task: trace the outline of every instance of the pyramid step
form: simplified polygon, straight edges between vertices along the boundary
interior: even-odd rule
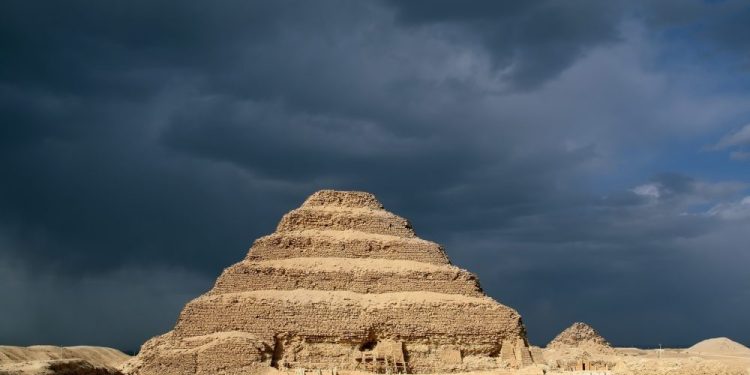
[[[374,258],[401,260],[408,260],[436,264],[449,264],[449,260],[440,245],[417,238],[408,238],[386,235],[375,235],[353,230],[316,230],[285,232],[276,233],[262,237],[255,241],[248,254],[246,259],[254,261],[306,257]]]
[[[302,288],[314,290],[347,290],[359,293],[382,293],[406,291],[423,291],[479,297],[483,295],[475,275],[452,265],[436,265],[418,262],[399,260],[331,258],[294,258],[288,259],[254,262],[244,261],[227,268],[218,279],[210,294],[231,293],[258,290],[292,290]]]
[[[378,327],[394,339],[405,341],[431,337],[431,343],[453,345],[457,342],[473,345],[484,346],[489,353],[499,337],[517,337],[522,334],[519,314],[514,310],[506,307],[487,297],[482,298],[427,292],[406,292],[375,294],[362,294],[345,291],[320,291],[299,289],[290,291],[259,291],[202,296],[188,303],[181,315],[173,332],[180,337],[196,336],[225,331],[242,331],[264,338],[271,338],[290,331],[302,339],[309,337],[319,342],[334,340],[338,342],[366,342],[371,327]],[[315,317],[315,319],[300,319],[300,317]]]
[[[290,212],[283,216],[277,227],[277,232],[299,231],[307,229],[354,230],[369,233],[411,238],[415,237],[414,232],[407,220],[383,210],[379,210],[348,208],[331,208],[309,207],[303,206]]]
[[[307,207],[339,207],[358,208],[383,209],[382,205],[373,194],[365,192],[350,191],[319,190],[306,199],[302,206]]]

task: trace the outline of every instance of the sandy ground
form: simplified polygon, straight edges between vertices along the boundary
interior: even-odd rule
[[[452,375],[531,375],[556,374],[603,375],[750,375],[750,349],[727,339],[720,338],[703,341],[688,349],[662,349],[617,348],[599,351],[593,348],[586,347],[569,349],[545,349],[543,352],[548,365],[536,365],[520,370],[503,370],[471,372]],[[51,375],[55,374],[78,375],[119,375],[117,368],[131,357],[115,349],[89,346],[68,347],[42,346],[20,347],[0,346],[0,375]],[[562,371],[554,366],[555,360],[580,356],[584,353],[592,359],[606,360],[613,365],[609,372],[597,371]],[[262,375],[297,375],[294,371],[282,372],[269,367]],[[339,375],[371,375],[370,373],[355,371],[338,371]],[[316,371],[308,370],[306,375],[317,375]],[[330,370],[323,370],[321,375],[331,375]]]
[[[692,352],[686,349],[661,349],[615,348],[612,353],[589,353],[591,359],[602,360],[611,364],[610,371],[604,374],[621,375],[750,375],[750,355],[723,354],[717,353],[700,353]],[[564,353],[554,350],[544,350],[545,358],[551,366],[547,370],[547,374],[599,374],[604,373],[595,371],[587,372],[580,372],[562,371],[554,368],[554,361],[561,358],[574,358],[582,354],[580,352],[568,351]]]
[[[628,359],[644,359],[657,364],[661,363],[665,365],[664,367],[676,362],[682,362],[689,363],[698,360],[705,361],[709,363],[717,362],[727,366],[728,368],[733,369],[750,374],[750,352],[744,354],[730,352],[726,353],[718,353],[696,352],[689,349],[654,349],[648,350],[633,348],[616,348],[622,357]]]
[[[635,348],[614,348],[606,354],[594,354],[593,357],[604,358],[616,365],[608,371],[562,371],[551,366],[543,365],[536,365],[520,370],[501,370],[454,373],[450,375],[540,375],[549,374],[572,375],[750,375],[750,355],[705,354],[701,353],[694,353],[686,349],[652,349],[648,350]],[[575,351],[563,353],[553,350],[544,350],[546,356],[553,358],[557,355],[576,355]],[[263,375],[297,375],[296,371],[279,371],[271,369]],[[356,371],[338,371],[338,375],[372,375],[371,373]],[[305,375],[317,375],[317,371],[308,369]],[[331,370],[322,370],[321,375],[331,375]]]

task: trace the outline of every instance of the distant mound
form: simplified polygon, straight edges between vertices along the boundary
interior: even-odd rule
[[[599,333],[586,323],[576,322],[553,339],[547,346],[547,348],[557,349],[568,348],[611,348],[611,346]]]
[[[749,348],[726,337],[721,337],[717,338],[713,338],[701,341],[688,349],[689,352],[714,354],[750,356],[750,348]]]
[[[13,346],[0,346],[0,374],[7,375],[113,375],[121,374],[116,368],[131,357],[115,349],[100,347],[83,346],[69,347],[43,346],[17,347]]]

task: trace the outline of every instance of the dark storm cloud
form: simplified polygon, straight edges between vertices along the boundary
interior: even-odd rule
[[[542,0],[517,2],[477,1],[464,4],[448,0],[426,1],[393,1],[399,10],[401,20],[407,24],[442,24],[455,25],[476,36],[491,54],[499,70],[506,70],[511,82],[521,88],[538,85],[556,76],[590,48],[601,44],[615,42],[619,37],[619,27],[624,4],[613,2],[585,1],[566,2]]]
[[[48,263],[75,272],[114,267],[121,262],[180,260],[194,265],[214,263],[215,267],[237,257],[213,253],[212,248],[247,247],[249,240],[244,234],[235,237],[232,244],[226,243],[228,232],[269,230],[270,224],[251,226],[261,218],[267,206],[251,210],[232,210],[236,203],[252,207],[258,197],[246,194],[249,188],[278,193],[278,186],[264,188],[265,181],[231,173],[223,174],[221,186],[200,182],[215,181],[213,174],[221,174],[220,168],[199,167],[175,158],[148,140],[159,132],[159,120],[177,95],[169,90],[222,79],[223,70],[232,65],[239,44],[252,44],[275,28],[273,23],[295,15],[294,9],[277,18],[280,8],[269,3],[228,2],[222,7],[207,7],[199,3],[172,4],[155,2],[132,3],[123,7],[83,2],[43,6],[26,2],[4,3],[1,45],[9,57],[0,66],[3,118],[2,136],[2,162],[6,183],[0,187],[4,211],[0,218],[13,236],[44,242],[36,251],[16,250],[31,258],[42,256]],[[185,237],[181,233],[195,233],[198,225],[209,233],[203,239]],[[202,217],[222,217],[220,221],[202,222]]]
[[[736,311],[748,311],[750,304],[741,299],[750,289],[740,269],[749,256],[740,244],[750,219],[750,202],[719,205],[708,212],[688,213],[690,207],[708,196],[735,199],[743,194],[747,186],[742,184],[705,184],[685,176],[655,176],[649,183],[674,189],[658,197],[628,192],[632,199],[613,208],[605,199],[532,215],[522,215],[494,230],[481,233],[457,232],[446,243],[447,249],[472,249],[458,259],[481,275],[486,290],[523,312],[526,324],[540,331],[530,337],[542,344],[561,328],[577,320],[591,322],[619,345],[652,346],[666,341],[676,345],[690,345],[695,337],[711,337],[721,334],[742,338],[749,331],[725,320],[738,318]],[[718,319],[710,327],[694,323],[708,316]],[[737,304],[735,309],[727,309],[726,300]],[[497,260],[498,252],[503,254],[502,261]]]
[[[5,303],[2,314],[4,319],[14,323],[4,325],[0,335],[4,343],[16,345],[37,345],[43,343],[53,343],[59,345],[80,345],[84,339],[86,344],[118,347],[124,350],[137,351],[141,342],[134,341],[149,337],[172,325],[184,304],[201,292],[209,281],[204,277],[181,268],[124,267],[106,274],[80,277],[73,280],[58,275],[41,272],[37,269],[29,269],[21,264],[0,257],[0,281],[4,287],[0,289],[0,298],[13,303]]]
[[[5,3],[0,30],[0,44],[7,53],[0,71],[0,76],[6,84],[18,83],[26,87],[61,91],[70,94],[106,94],[117,95],[131,94],[141,97],[184,69],[219,67],[233,58],[232,52],[237,43],[251,42],[274,30],[273,23],[278,17],[281,3],[226,1],[223,6],[214,7],[198,2],[184,2],[179,5],[163,1],[137,1],[126,4],[110,4],[81,1],[47,4],[11,1]]]
[[[741,237],[748,225],[747,182],[699,178],[650,164],[675,139],[698,137],[719,125],[746,116],[747,98],[743,93],[700,90],[716,76],[684,73],[682,64],[662,70],[652,61],[676,29],[680,38],[743,55],[731,31],[742,27],[738,22],[723,32],[719,20],[740,15],[736,3],[705,4],[524,1],[520,2],[262,2],[226,1],[217,3],[144,1],[119,4],[76,2],[44,4],[18,1],[0,5],[0,100],[0,296],[10,307],[0,311],[0,320],[22,319],[0,329],[0,343],[92,343],[134,348],[147,338],[168,329],[183,302],[207,287],[222,268],[240,259],[254,238],[272,231],[280,216],[318,188],[369,190],[377,194],[387,208],[411,219],[420,236],[444,243],[454,262],[478,272],[486,290],[523,313],[533,341],[541,345],[572,320],[589,320],[616,342],[644,344],[661,338],[678,344],[721,333],[750,337],[750,332],[728,331],[741,317],[703,302],[738,299],[737,312],[750,309],[740,297],[749,285],[731,259],[744,260]],[[725,322],[715,334],[699,328],[676,329],[687,320]],[[670,324],[640,329],[649,316],[677,316]],[[91,320],[112,330],[71,329]],[[45,313],[67,303],[69,313],[61,318]],[[719,293],[684,275],[708,278]],[[696,289],[698,298],[689,298],[683,286]],[[738,284],[740,289],[720,288],[722,282]],[[699,18],[708,26],[694,29]]]
[[[466,3],[448,0],[403,0],[385,0],[396,7],[399,21],[408,26],[447,26],[483,46],[492,56],[495,66],[516,89],[532,88],[556,77],[592,48],[621,41],[622,20],[640,20],[656,34],[666,37],[671,35],[689,37],[685,41],[704,58],[709,54],[723,53],[740,57],[734,61],[734,67],[749,68],[750,61],[747,19],[750,15],[750,9],[741,1],[657,1],[604,2],[592,0],[567,1],[537,0],[517,2],[503,2],[483,0]],[[706,44],[697,46],[698,40]]]

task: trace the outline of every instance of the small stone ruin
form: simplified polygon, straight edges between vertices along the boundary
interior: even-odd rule
[[[593,328],[586,323],[576,322],[558,335],[547,345],[548,355],[552,352],[556,352],[557,360],[552,363],[552,367],[566,371],[609,371],[615,364],[610,360],[610,356],[616,353],[609,343]]]

